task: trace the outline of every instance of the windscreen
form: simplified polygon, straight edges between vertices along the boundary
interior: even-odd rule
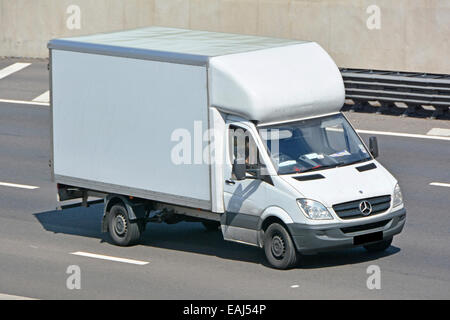
[[[311,119],[302,120],[294,123],[274,125],[259,128],[259,132],[262,139],[265,143],[272,159],[279,174],[286,174],[299,173],[343,166],[366,161],[372,159],[362,142],[342,114],[334,115]]]

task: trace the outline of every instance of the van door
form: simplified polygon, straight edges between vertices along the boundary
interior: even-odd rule
[[[260,154],[254,139],[251,134],[250,130],[243,125],[230,124],[226,127],[228,132],[227,137],[224,168],[224,200],[225,212],[222,216],[221,221],[223,235],[226,240],[236,241],[254,245],[258,245],[258,228],[260,216],[265,208],[264,207],[268,183],[257,178],[262,167]],[[233,163],[235,159],[245,159],[247,179],[242,180],[237,180],[233,172]]]

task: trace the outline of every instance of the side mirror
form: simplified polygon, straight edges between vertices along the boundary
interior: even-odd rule
[[[245,160],[242,164],[240,160],[238,163],[237,159],[235,159],[233,165],[233,172],[237,180],[244,180],[246,177],[246,167]]]
[[[377,138],[373,136],[369,138],[369,150],[373,157],[376,158],[379,156],[379,152]]]

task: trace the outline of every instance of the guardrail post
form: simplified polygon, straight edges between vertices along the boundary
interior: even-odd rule
[[[443,107],[433,106],[435,109],[430,117],[430,119],[434,120],[435,119],[438,117],[444,116],[444,114],[448,113],[448,109],[447,107]]]
[[[353,112],[358,112],[363,111],[367,103],[367,102],[355,100],[354,103],[353,107],[348,111]]]
[[[377,109],[376,114],[382,114],[388,112],[390,108],[394,106],[394,104],[389,102],[380,102],[380,107]]]
[[[402,113],[401,117],[407,117],[411,115],[414,115],[421,107],[420,105],[416,104],[409,104],[408,103],[407,108],[403,114]]]

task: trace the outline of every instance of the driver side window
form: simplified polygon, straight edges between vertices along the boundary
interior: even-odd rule
[[[231,125],[229,128],[229,147],[231,164],[233,164],[235,160],[239,163],[246,163],[246,172],[252,175],[256,175],[261,163],[257,145],[249,131],[240,127]]]

